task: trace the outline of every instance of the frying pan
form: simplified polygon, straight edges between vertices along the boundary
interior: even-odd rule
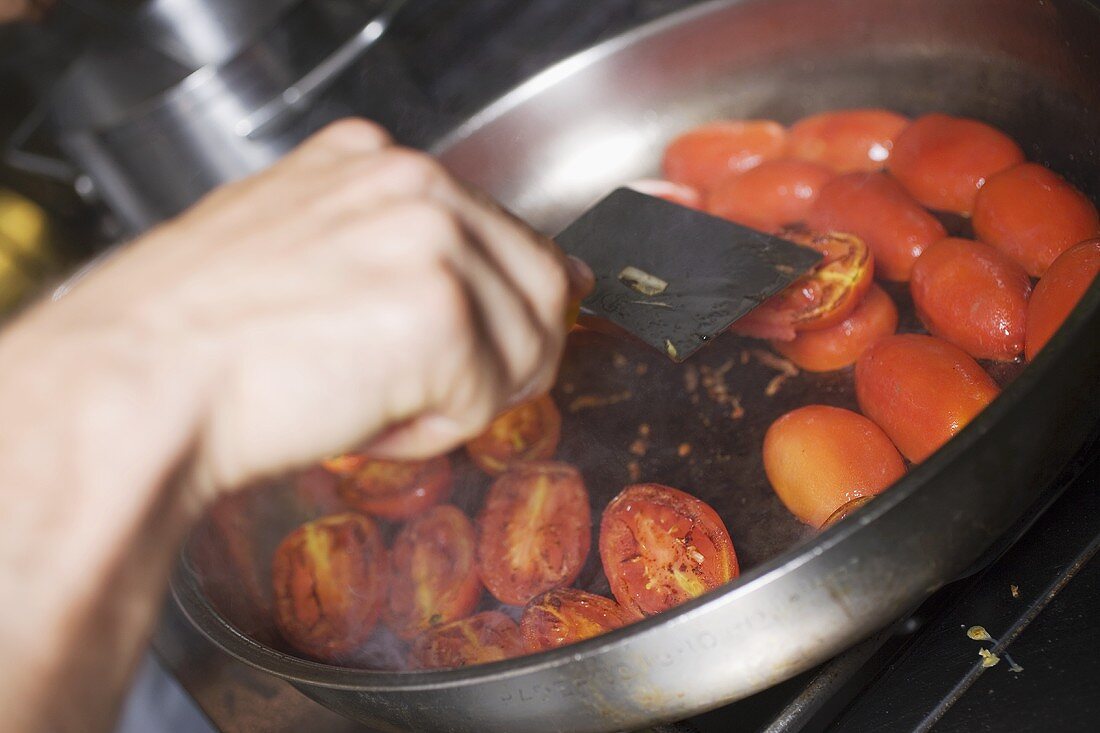
[[[572,337],[554,396],[565,416],[560,457],[582,468],[597,513],[635,474],[693,492],[714,506],[728,525],[745,571],[738,581],[661,615],[571,647],[483,666],[439,672],[395,672],[395,649],[382,638],[362,659],[368,671],[305,661],[281,646],[266,610],[269,554],[283,533],[321,509],[302,499],[301,482],[283,481],[231,497],[195,531],[173,583],[174,596],[195,624],[230,655],[285,679],[332,709],[382,730],[511,731],[610,731],[677,719],[731,702],[808,669],[875,631],[971,566],[1010,527],[1027,518],[1065,462],[1097,431],[1100,402],[1100,287],[1096,284],[1033,364],[996,367],[1005,392],[958,436],[867,507],[816,536],[788,515],[766,485],[759,457],[763,432],[778,414],[810,402],[855,407],[850,372],[797,376],[768,389],[778,373],[755,342],[726,336],[682,366],[629,342],[584,332]],[[554,66],[481,111],[435,148],[452,170],[493,194],[535,225],[552,234],[590,202],[626,179],[654,173],[663,143],[688,125],[721,116],[770,117],[787,122],[814,111],[851,106],[883,106],[911,114],[935,110],[973,116],[999,126],[1020,141],[1029,157],[1060,171],[1096,201],[1100,196],[1100,54],[1100,14],[1093,5],[1072,0],[769,0],[702,4],[620,36]],[[474,513],[489,481],[457,456],[455,504]],[[597,593],[608,589],[593,557],[577,583]],[[903,288],[893,288],[905,331],[919,328]],[[952,221],[951,230],[965,234],[966,222]]]

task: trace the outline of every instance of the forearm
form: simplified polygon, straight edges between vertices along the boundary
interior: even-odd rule
[[[72,333],[35,313],[0,337],[0,512],[5,520],[0,542],[0,652],[8,663],[0,666],[0,709],[5,710],[5,731],[92,730],[107,727],[157,611],[176,547],[197,507],[174,474],[185,466],[196,421],[194,383],[181,382],[181,371],[150,362],[158,358],[138,334],[116,327]]]

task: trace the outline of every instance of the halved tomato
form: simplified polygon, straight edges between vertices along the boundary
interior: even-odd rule
[[[462,511],[451,505],[439,505],[410,520],[399,533],[390,551],[392,573],[389,599],[383,611],[386,624],[401,639],[411,639],[428,628],[466,617],[474,611],[481,594],[481,586],[475,558],[476,534],[471,522]]]
[[[518,627],[512,619],[498,611],[487,611],[460,620],[434,627],[424,632],[413,641],[410,651],[409,660],[411,666],[418,669],[442,669],[463,667],[503,660],[521,655],[524,651]]]
[[[710,213],[749,227],[768,232],[803,221],[823,186],[837,174],[829,168],[812,162],[793,160],[774,160],[765,162],[745,172],[728,176],[717,183],[707,196],[707,209]]]
[[[516,465],[497,479],[491,487],[477,521],[479,533],[477,559],[482,581],[494,597],[506,604],[523,605],[539,593],[573,583],[582,568],[591,542],[591,519],[588,494],[579,471],[569,464],[550,462],[531,462]]]
[[[1017,143],[998,129],[977,120],[934,113],[918,117],[896,137],[887,165],[888,171],[923,205],[931,209],[969,215],[974,209],[976,195],[990,177],[1025,160],[1024,153]]]
[[[639,192],[690,208],[699,209],[703,208],[703,198],[701,193],[694,188],[685,184],[659,179],[638,179],[626,184],[627,187]]]
[[[723,178],[733,173],[745,171],[765,161],[781,157],[786,145],[786,129],[778,123],[768,120],[733,120],[714,122],[698,126],[682,134],[670,142],[666,148],[662,163],[663,176],[671,181],[688,185],[705,193]]]
[[[1058,174],[1038,164],[1025,163],[1003,171],[991,177],[978,194],[974,208],[973,225],[976,234],[983,241],[997,248],[1015,260],[1032,276],[1041,277],[1053,261],[1065,250],[1086,239],[1100,234],[1100,215],[1092,201]]]
[[[980,359],[1013,360],[1023,351],[1024,345],[1027,302],[1032,288],[1028,274],[1015,261],[988,244],[959,238],[946,238],[928,248],[915,263],[911,274],[910,289],[917,313],[931,334],[959,346],[972,356]]]
[[[1100,239],[1090,239],[1071,248],[1058,257],[1046,271],[1035,287],[1028,304],[1026,335],[1026,355],[1029,360],[1033,359],[1060,327],[1100,272]]]
[[[529,653],[559,647],[597,636],[630,623],[639,618],[611,599],[574,588],[559,588],[536,597],[526,606],[520,621],[520,629],[525,648]]]
[[[842,369],[855,363],[864,350],[872,343],[880,338],[895,333],[898,322],[898,311],[890,297],[878,285],[873,285],[858,306],[840,323],[825,329],[800,331],[792,341],[772,340],[771,345],[776,351],[802,369],[813,372],[824,372]]]
[[[722,585],[737,577],[739,569],[732,541],[721,519],[711,507],[699,499],[676,489],[658,484],[629,485],[609,503],[602,516],[599,540],[601,561],[614,596],[625,609],[636,614],[650,615],[669,609]]]
[[[356,510],[389,520],[400,520],[414,515],[446,498],[452,489],[452,473],[449,458],[443,456],[421,461],[394,461],[369,458],[359,453],[350,453],[324,461],[322,465],[341,478],[336,489],[343,501]]]
[[[826,165],[840,173],[859,171],[874,171],[883,168],[892,150],[895,138],[909,123],[907,117],[884,109],[850,109],[824,112],[800,120],[789,129],[788,154],[796,158]]]
[[[819,528],[840,507],[854,499],[879,493],[906,473],[904,461],[886,434],[868,418],[846,409],[822,405],[809,405],[787,413],[771,424],[764,438],[763,459],[768,480],[784,505],[803,522]]]
[[[283,637],[296,649],[322,661],[337,662],[349,656],[370,637],[380,612],[388,579],[387,558],[380,531],[371,519],[360,514],[346,513],[326,517],[304,524],[284,538],[274,553],[272,568],[272,580],[275,602],[275,623]]]
[[[561,424],[561,414],[549,395],[543,395],[531,401],[510,409],[493,420],[483,433],[467,443],[466,450],[473,461],[483,470],[491,475],[498,475],[514,464],[526,461],[552,459],[560,440]]]
[[[807,217],[807,227],[817,231],[850,233],[864,240],[873,252],[878,277],[892,281],[908,281],[913,263],[927,247],[946,236],[945,228],[934,216],[920,206],[901,185],[884,173],[852,173],[837,177],[824,186]]]
[[[819,234],[800,229],[788,229],[777,234],[782,238],[820,251],[825,255],[812,272],[798,279],[783,291],[767,300],[731,326],[733,333],[758,338],[788,340],[795,339],[796,332],[827,328],[844,320],[857,306],[873,283],[874,261],[867,245],[858,237],[841,233]]]
[[[981,367],[959,347],[934,337],[916,334],[902,334],[882,338],[866,349],[856,365],[855,374],[856,392],[861,411],[881,428],[906,458],[915,463],[925,459],[964,427],[999,394],[999,387]]]

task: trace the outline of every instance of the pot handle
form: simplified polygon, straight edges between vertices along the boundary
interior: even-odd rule
[[[67,184],[73,184],[78,177],[78,172],[65,160],[45,154],[31,151],[26,147],[29,141],[42,124],[45,118],[48,106],[43,103],[35,107],[11,134],[4,146],[3,157],[5,163],[15,169],[46,177]]]
[[[388,0],[379,13],[316,66],[287,88],[278,96],[270,100],[235,124],[234,131],[240,137],[255,138],[260,136],[271,124],[285,113],[304,108],[381,37],[406,0]]]

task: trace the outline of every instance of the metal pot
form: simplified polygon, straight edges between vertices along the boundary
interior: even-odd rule
[[[799,533],[770,507],[756,457],[766,420],[756,418],[724,436],[696,429],[697,439],[730,443],[732,458],[706,463],[707,485],[686,486],[717,507],[753,566],[738,582],[632,626],[561,650],[461,670],[407,673],[351,670],[310,662],[276,649],[278,642],[233,608],[235,585],[218,596],[207,576],[215,567],[189,549],[172,589],[184,612],[219,646],[247,663],[281,677],[330,708],[382,730],[501,731],[611,731],[678,719],[731,702],[808,669],[872,633],[963,572],[1042,499],[1045,488],[1075,451],[1096,431],[1100,412],[1100,285],[1095,284],[1063,329],[988,409],[946,446],[856,515],[813,538]],[[551,233],[599,195],[624,180],[654,172],[664,141],[689,124],[720,116],[794,118],[820,109],[882,105],[912,114],[938,110],[984,118],[1015,136],[1031,157],[1064,174],[1096,200],[1100,195],[1100,152],[1095,121],[1100,110],[1100,58],[1094,53],[1100,14],[1086,2],[1005,0],[726,0],[695,7],[597,46],[546,71],[482,111],[436,147],[448,166]],[[641,414],[679,426],[696,408],[667,394],[620,418],[608,416],[608,433],[623,432]],[[852,396],[841,378],[824,378],[769,404],[785,410],[811,400],[850,405]],[[603,365],[584,367],[599,355],[568,355],[562,379],[607,379]],[[592,464],[626,460],[587,434]],[[275,502],[251,505],[285,526],[295,521]],[[740,376],[748,384],[767,377],[750,370]],[[700,358],[718,358],[722,344],[714,344]],[[786,543],[777,549],[761,538],[778,536]]]
[[[11,164],[55,177],[73,178],[82,173],[82,193],[97,195],[115,214],[128,234],[136,234],[185,209],[212,188],[266,168],[324,123],[365,110],[350,93],[322,96],[329,86],[379,39],[403,0],[377,0],[357,7],[349,19],[347,6],[325,0],[234,0],[228,3],[205,0],[145,0],[119,10],[87,0],[80,4],[102,23],[84,50],[55,85],[46,104],[26,122],[7,148]],[[47,124],[66,160],[60,162],[24,149],[27,136],[42,122]]]

